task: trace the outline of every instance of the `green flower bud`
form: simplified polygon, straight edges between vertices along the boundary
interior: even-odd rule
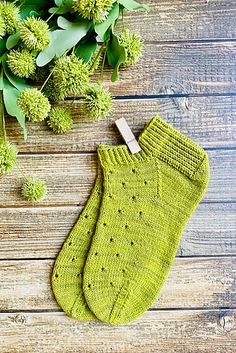
[[[107,116],[111,112],[112,106],[112,98],[108,90],[102,87],[103,86],[98,86],[96,87],[90,87],[86,92],[84,96],[83,103],[83,105],[86,115],[90,118],[94,120],[99,120]]]
[[[14,33],[18,26],[19,20],[19,9],[12,3],[4,1],[3,0],[0,4],[0,14],[4,22],[5,26],[5,31],[7,34],[11,34]]]
[[[74,10],[78,12],[83,18],[94,21],[95,22],[101,22],[106,19],[108,13],[112,5],[113,1],[111,0],[76,0],[73,2],[73,6]]]
[[[5,36],[6,32],[6,28],[4,20],[1,14],[0,15],[0,39]]]
[[[0,144],[0,172],[1,174],[5,174],[11,171],[14,167],[16,163],[17,154],[17,150],[16,149],[13,145],[8,142],[3,142],[1,143]]]
[[[69,56],[64,56],[59,58],[55,61],[55,65],[53,69],[52,78],[53,83],[51,84],[54,88],[57,95],[59,95],[60,99],[64,99],[67,96],[75,97],[79,95],[85,91],[88,86],[89,80],[89,74],[88,65],[84,64],[82,60],[78,58],[73,54]]]
[[[126,54],[126,60],[125,64],[127,65],[131,65],[136,63],[140,57],[141,55],[142,47],[142,43],[141,38],[138,34],[134,33],[130,33],[130,31],[126,29],[125,29],[120,36],[119,41],[121,45],[125,48]]]
[[[12,72],[16,75],[20,77],[28,78],[35,72],[36,68],[36,60],[27,49],[23,49],[23,50],[18,49],[16,50],[11,50],[7,56],[7,63]]]
[[[51,129],[56,133],[63,133],[71,129],[72,124],[72,120],[71,113],[69,109],[59,108],[53,108],[50,113],[49,116],[48,124]]]
[[[47,187],[45,183],[39,179],[33,178],[26,178],[24,181],[22,188],[22,193],[23,197],[29,201],[33,201],[34,202],[38,201],[42,199],[46,196],[47,191]]]
[[[29,50],[34,50],[41,51],[45,48],[50,44],[50,34],[48,24],[43,20],[39,18],[31,17],[27,17],[24,21],[20,23],[19,27],[21,38],[23,42]]]
[[[17,102],[22,111],[29,120],[29,121],[36,122],[44,120],[48,115],[51,107],[49,102],[42,92],[35,88],[28,88],[21,92]]]

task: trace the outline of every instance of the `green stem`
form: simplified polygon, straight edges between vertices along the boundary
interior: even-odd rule
[[[27,179],[27,175],[25,174],[21,168],[18,163],[18,160],[16,163],[16,167],[20,173],[22,175],[23,179]]]
[[[60,8],[59,6],[56,11],[51,14],[46,21],[48,23],[52,17],[56,14],[57,14],[57,13]]]
[[[91,67],[90,68],[91,73],[96,64],[98,59],[99,59],[100,56],[104,47],[105,43],[106,42],[103,42],[97,54]]]
[[[107,47],[105,47],[105,50],[103,59],[101,69],[99,78],[98,82],[101,83],[102,83],[103,77],[103,75],[105,63],[107,51]]]
[[[49,80],[53,73],[55,68],[55,66],[54,66],[50,73],[44,82],[40,89],[41,93],[43,89]]]
[[[3,92],[1,89],[0,94],[0,122],[1,134],[4,142],[6,142],[6,131],[5,122],[4,109],[3,96]]]

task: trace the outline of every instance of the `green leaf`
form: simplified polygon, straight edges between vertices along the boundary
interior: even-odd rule
[[[16,118],[24,133],[24,139],[26,142],[27,138],[27,129],[25,123],[25,116],[21,110],[17,103],[17,99],[19,98],[20,92],[15,88],[6,80],[4,80],[3,98],[5,107],[8,114]]]
[[[4,88],[4,81],[3,72],[1,69],[0,76],[0,90],[3,90]]]
[[[0,42],[0,56],[1,56],[5,53],[6,49],[6,39],[4,38],[5,39],[1,39]]]
[[[64,0],[56,0],[54,1],[57,6],[60,7],[62,5],[63,1]]]
[[[18,42],[20,38],[20,33],[21,32],[17,31],[16,32],[8,37],[6,44],[6,48],[9,50],[13,48]]]
[[[89,61],[91,58],[96,49],[97,49],[98,45],[96,41],[92,42],[90,42],[84,43],[80,45],[79,46],[76,50],[75,52],[78,57],[82,58],[85,63],[89,62]]]
[[[48,13],[65,14],[67,13],[71,10],[72,6],[73,0],[57,0],[59,1],[55,1],[55,4],[59,7],[51,7],[48,11],[50,12]]]
[[[145,11],[149,11],[149,6],[145,5],[146,4],[141,4],[133,0],[118,0],[118,3],[124,6],[127,10],[132,11],[139,9],[144,9]]]
[[[74,23],[69,21],[65,18],[61,16],[59,16],[57,20],[58,26],[59,27],[66,30],[67,29],[75,28],[78,24],[79,23]]]
[[[55,56],[59,57],[64,54],[65,51],[72,48],[74,46],[86,35],[91,25],[87,22],[82,23],[73,23],[73,26],[65,30],[58,30],[51,32],[51,41],[49,46],[41,52],[39,54],[36,60],[37,65],[40,67],[44,66],[52,60]]]
[[[68,13],[69,10],[67,6],[63,6],[61,7],[53,7],[49,8],[48,12],[52,14],[62,15]]]
[[[26,84],[25,80],[14,75],[13,75],[8,67],[6,60],[7,60],[7,56],[5,54],[2,58],[2,64],[4,72],[6,76],[9,81],[17,90],[21,91],[27,88],[28,88],[32,87],[30,86],[27,84]]]
[[[105,35],[109,27],[116,21],[119,16],[119,7],[118,3],[114,3],[114,4],[105,21],[101,23],[96,24],[94,28],[95,30],[95,31],[103,41],[107,39],[104,39],[104,35]]]
[[[107,48],[107,54],[108,62],[110,66],[114,67],[114,69],[113,73],[111,77],[111,81],[114,82],[118,79],[119,73],[118,71],[121,64],[126,62],[126,53],[124,47],[120,45],[118,38],[116,35],[112,34],[112,36],[108,43]]]

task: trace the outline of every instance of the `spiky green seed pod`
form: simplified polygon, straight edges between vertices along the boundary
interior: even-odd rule
[[[47,191],[47,187],[45,183],[39,179],[35,178],[26,178],[24,181],[22,188],[22,193],[23,197],[29,201],[33,201],[34,202],[38,201],[42,199],[46,196]]]
[[[58,88],[56,90],[53,79],[51,79],[53,78],[49,79],[44,88],[44,92],[46,96],[50,99],[50,101],[56,102],[64,99],[64,96],[62,96]]]
[[[83,103],[83,105],[86,115],[93,120],[99,120],[107,116],[111,112],[112,106],[112,98],[110,92],[106,89],[99,85],[99,86],[94,87],[90,87],[86,92],[84,96]]]
[[[27,49],[19,49],[15,50],[11,50],[7,56],[7,63],[12,72],[16,75],[20,77],[28,78],[35,72],[36,68],[36,60]]]
[[[11,34],[15,32],[16,28],[18,27],[19,19],[19,8],[14,5],[14,3],[12,3],[5,1],[1,1],[0,6],[0,14],[3,19],[5,26],[5,31],[7,34]]]
[[[53,108],[50,112],[48,122],[49,127],[56,133],[60,134],[61,133],[65,133],[65,132],[70,130],[72,125],[72,121],[71,112],[69,109],[59,108]]]
[[[17,154],[17,150],[16,149],[13,145],[8,142],[1,142],[0,145],[0,174],[5,174],[11,171],[14,167],[16,163]]]
[[[101,22],[106,19],[106,17],[112,5],[113,1],[111,0],[74,0],[73,5],[74,10],[80,14],[83,18],[94,21],[95,22]]]
[[[36,81],[42,81],[46,80],[46,79],[48,76],[50,72],[49,70],[49,66],[48,65],[44,65],[46,66],[40,67],[36,66],[36,69],[34,73],[30,75],[30,79]]]
[[[126,60],[125,64],[127,65],[131,65],[136,63],[140,57],[143,45],[142,44],[141,37],[137,34],[136,33],[132,33],[127,29],[125,29],[120,36],[119,39],[120,44],[125,48],[126,54]]]
[[[42,92],[35,88],[28,88],[20,93],[20,95],[17,101],[17,103],[26,117],[29,121],[36,122],[44,120],[48,115],[51,107],[49,102]]]
[[[5,36],[6,32],[6,29],[4,20],[1,14],[0,15],[0,39]]]
[[[60,95],[60,99],[64,99],[67,96],[75,97],[81,94],[87,89],[89,81],[89,70],[87,65],[83,63],[84,62],[73,54],[69,56],[64,56],[59,58],[55,61],[55,65],[53,69],[52,78],[54,88],[56,92]]]
[[[34,50],[41,51],[47,47],[50,43],[50,34],[48,24],[43,20],[39,18],[31,17],[27,17],[24,21],[20,23],[19,27],[20,33],[21,38],[26,47],[30,50]]]

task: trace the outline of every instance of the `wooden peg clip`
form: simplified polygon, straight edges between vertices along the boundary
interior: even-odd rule
[[[119,131],[128,147],[132,154],[133,154],[137,153],[141,151],[141,148],[138,143],[135,137],[127,123],[125,119],[126,118],[121,118],[117,120],[116,119],[115,123]]]

